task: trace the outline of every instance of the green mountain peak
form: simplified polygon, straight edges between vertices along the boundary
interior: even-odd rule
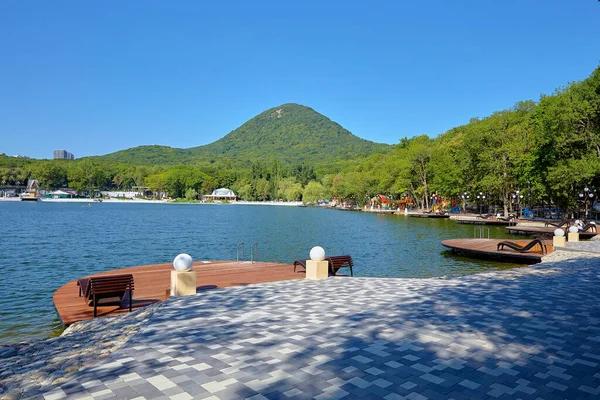
[[[337,123],[308,107],[292,103],[286,103],[262,112],[220,139],[210,144],[186,149],[175,149],[163,146],[142,146],[103,156],[107,159],[144,164],[152,163],[175,164],[196,161],[206,161],[229,160],[235,165],[249,165],[253,160],[277,158],[284,162],[292,164],[307,162],[317,166],[367,156],[374,153],[387,151],[391,146],[386,144],[379,144],[357,137]]]

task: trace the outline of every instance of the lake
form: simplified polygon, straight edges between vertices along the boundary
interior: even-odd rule
[[[178,253],[188,253],[196,260],[235,260],[237,243],[246,243],[246,261],[249,257],[251,243],[258,243],[260,260],[289,263],[298,258],[307,258],[312,247],[318,245],[323,247],[328,255],[350,254],[355,262],[354,275],[378,277],[428,277],[453,276],[513,267],[509,264],[473,260],[452,255],[439,243],[444,239],[473,237],[473,225],[461,225],[450,219],[430,219],[314,208],[250,205],[152,204],[92,203],[91,207],[80,203],[50,203],[0,202],[0,265],[2,272],[0,283],[0,344],[58,335],[63,329],[53,306],[52,297],[55,290],[69,281],[101,271],[132,266],[171,262]],[[509,237],[503,227],[490,227],[490,237],[499,238]]]

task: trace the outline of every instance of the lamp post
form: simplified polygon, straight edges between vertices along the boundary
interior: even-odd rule
[[[481,215],[481,201],[483,194],[482,192],[478,192],[480,193],[477,195],[479,211],[479,215]]]
[[[523,198],[523,196],[518,189],[512,195],[514,205],[516,214],[516,217],[519,218],[521,214],[521,210],[520,203]]]
[[[521,207],[521,203],[523,199],[523,194],[519,194],[518,201],[518,212],[517,217],[520,217],[522,212]],[[518,194],[518,191],[517,192]]]
[[[468,198],[469,200],[469,196],[467,192],[464,192],[461,196],[463,203],[463,213],[466,213],[466,202]]]
[[[528,181],[528,201],[527,206],[529,210],[530,216],[533,217],[533,213],[531,203],[531,188],[530,181]]]
[[[488,194],[487,198],[488,196],[488,212],[485,213],[488,214],[489,214],[489,196],[487,191],[485,195],[482,194],[482,201],[484,204],[485,205],[486,194],[487,196]],[[481,215],[481,212],[480,213]]]
[[[584,220],[588,218],[588,201],[589,201],[591,205],[593,203],[594,193],[590,191],[591,190],[587,187],[584,188],[584,193],[579,193],[579,200],[583,202],[584,210],[584,214],[583,218]]]

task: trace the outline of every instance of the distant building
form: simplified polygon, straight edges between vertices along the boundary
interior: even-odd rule
[[[50,197],[55,199],[64,198],[73,198],[77,196],[77,192],[75,190],[71,189],[60,189],[49,193]]]
[[[229,189],[225,188],[221,188],[213,191],[211,195],[203,195],[203,199],[204,201],[209,200],[217,201],[221,200],[232,201],[236,201],[237,197],[234,192]]]
[[[74,159],[74,155],[71,153],[65,150],[54,150],[54,159],[69,159],[73,160]]]

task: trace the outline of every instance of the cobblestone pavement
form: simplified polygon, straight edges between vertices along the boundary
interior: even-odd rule
[[[408,399],[483,398],[516,399],[600,398],[600,257],[573,258],[519,269],[447,279],[332,278],[320,281],[289,281],[207,291],[187,298],[171,298],[151,316],[144,328],[122,347],[91,367],[82,370],[44,394],[44,398],[145,399],[233,399],[237,398],[268,399],[354,399],[363,398]]]

